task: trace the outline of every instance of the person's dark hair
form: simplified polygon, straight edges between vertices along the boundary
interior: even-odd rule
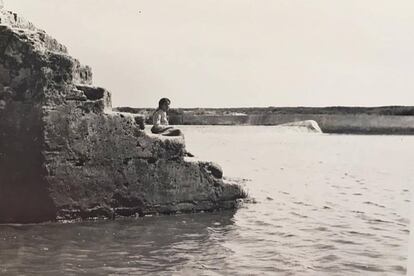
[[[169,104],[172,102],[167,98],[163,98],[159,100],[159,107],[160,107],[164,104],[170,105]]]

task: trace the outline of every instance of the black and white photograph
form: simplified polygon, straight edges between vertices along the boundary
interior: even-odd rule
[[[414,0],[20,0],[0,0],[0,275],[23,276],[89,275],[236,276],[264,275],[299,276],[414,275],[414,202]]]

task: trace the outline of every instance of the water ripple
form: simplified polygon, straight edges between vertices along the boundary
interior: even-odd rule
[[[395,137],[369,136],[310,135],[282,133],[271,127],[183,127],[189,148],[202,159],[219,161],[227,175],[251,180],[246,185],[257,204],[247,204],[236,212],[209,213],[159,217],[148,217],[115,221],[104,221],[58,224],[0,225],[0,274],[9,275],[79,275],[325,275],[404,275],[406,271],[409,230],[409,209],[411,167],[414,145],[414,139],[406,138],[403,143]]]

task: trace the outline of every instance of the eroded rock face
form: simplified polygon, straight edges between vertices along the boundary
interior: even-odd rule
[[[112,111],[110,93],[103,88],[93,86],[91,69],[68,55],[66,47],[14,13],[0,10],[0,222],[36,222],[49,220],[140,215],[156,213],[169,213],[234,208],[238,199],[246,195],[238,185],[223,182],[221,167],[208,162],[198,162],[184,158],[185,144],[182,137],[165,137],[148,134],[142,130],[144,126],[144,118],[137,115]]]
[[[303,121],[299,121],[287,123],[279,125],[277,126],[290,127],[297,127],[309,132],[322,133],[322,131],[317,122],[313,120],[307,120]]]

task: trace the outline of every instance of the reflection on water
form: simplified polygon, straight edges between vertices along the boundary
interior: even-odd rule
[[[207,267],[212,270],[221,268],[220,264],[224,258],[231,255],[232,251],[222,245],[233,228],[233,212],[222,212],[222,213],[152,217],[114,221],[87,222],[75,224],[16,225],[1,226],[0,245],[2,263],[0,272],[4,273],[35,272],[42,274],[58,275],[60,271],[67,273],[125,274],[138,273],[153,273],[158,275],[162,272],[167,274],[189,271],[203,270]]]
[[[22,274],[55,275],[62,271],[66,274],[135,275],[378,275],[404,275],[406,270],[411,186],[414,181],[411,166],[414,160],[414,137],[386,136],[352,136],[309,134],[272,127],[189,127],[184,127],[189,150],[203,159],[218,161],[223,167],[226,175],[251,179],[245,186],[257,201],[235,212],[210,213],[79,223],[75,224],[7,225],[0,226],[0,274]]]

